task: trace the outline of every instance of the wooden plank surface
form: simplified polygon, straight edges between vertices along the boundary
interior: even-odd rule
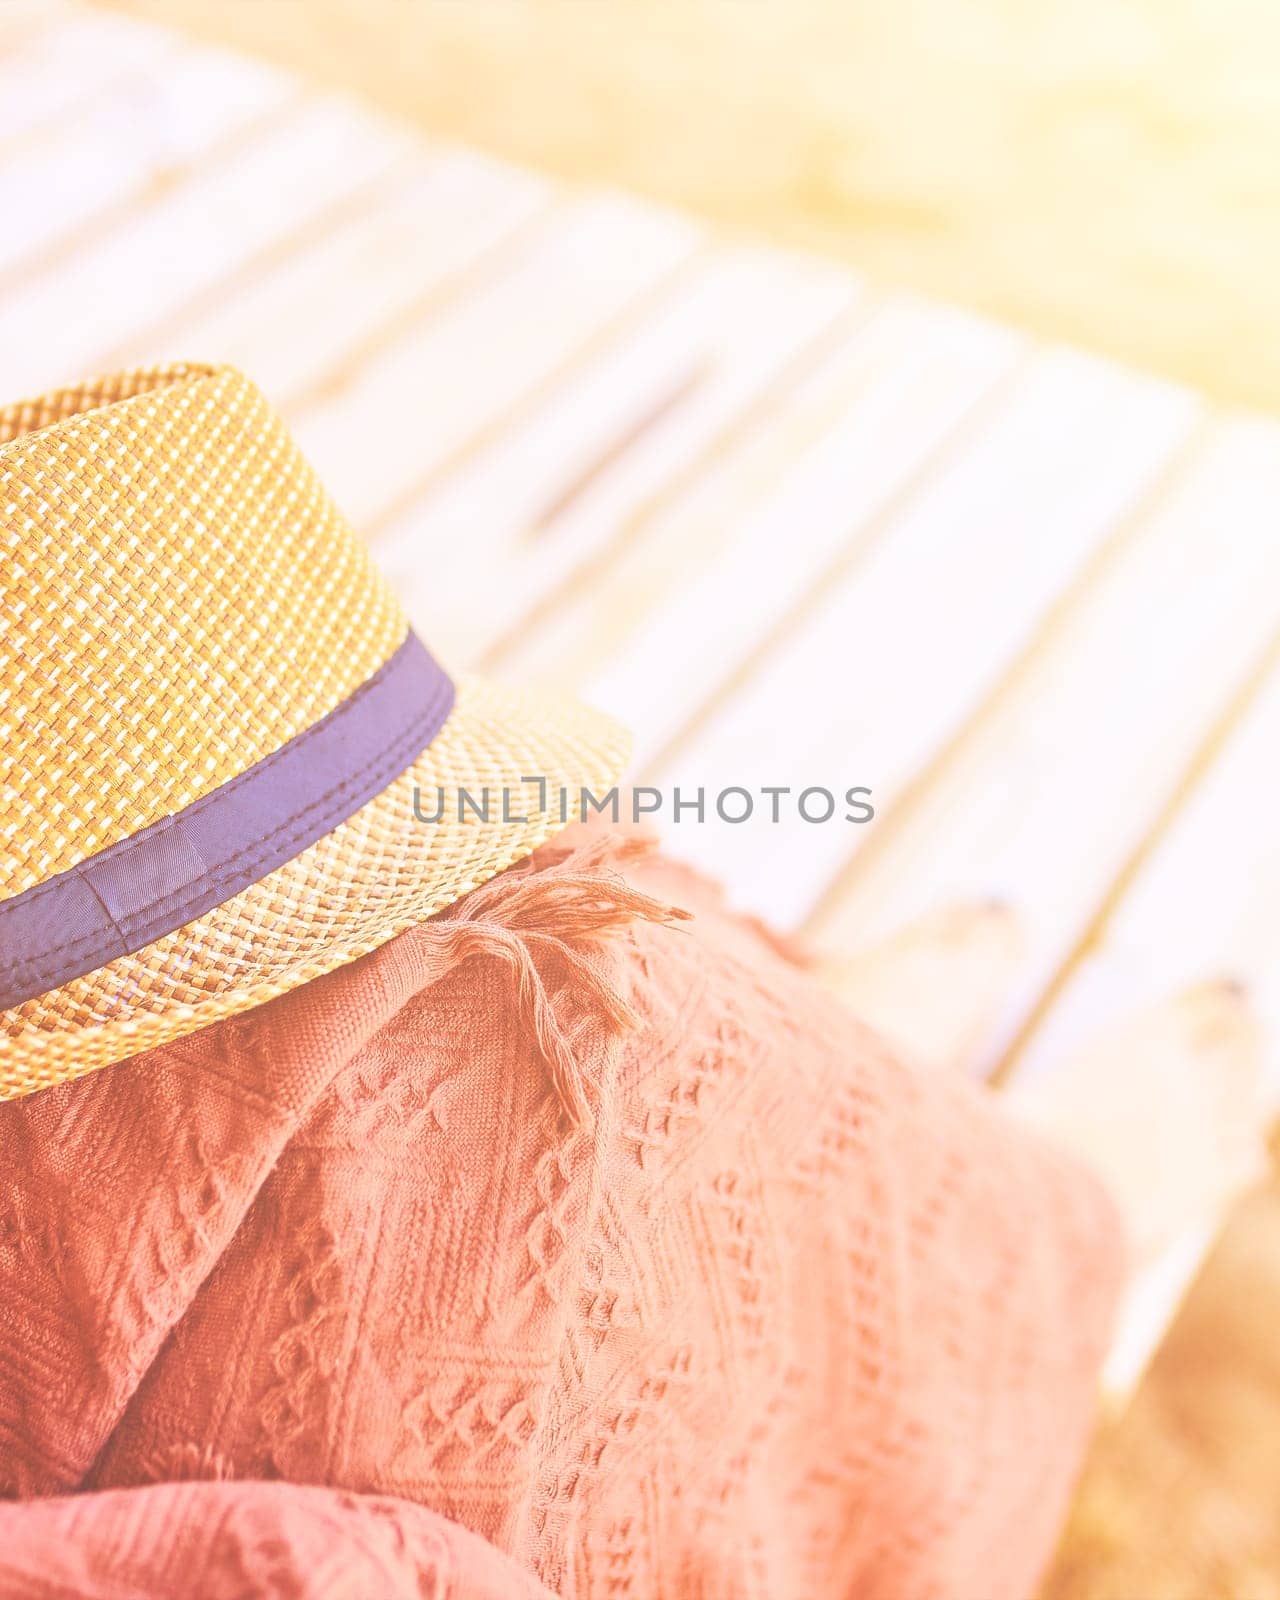
[[[464,150],[432,146],[365,111],[260,68],[114,18],[53,6],[17,9],[0,45],[0,211],[22,221],[0,235],[0,357],[12,395],[119,364],[184,357],[232,359],[259,378],[401,591],[413,620],[450,662],[572,686],[634,726],[640,776],[685,789],[869,785],[878,811],[873,824],[695,823],[669,829],[669,847],[726,879],[739,903],[810,935],[832,954],[832,981],[937,1070],[1002,1071],[1019,1109],[1077,1144],[1125,1196],[1143,1253],[1111,1374],[1132,1383],[1226,1203],[1253,1171],[1280,1074],[1280,865],[1266,784],[1280,727],[1280,546],[1271,528],[1280,480],[1280,428],[1210,412],[1191,394],[950,308],[867,284],[824,263],[713,236],[688,219],[618,194],[571,190]],[[1166,1103],[1162,1171],[1138,1184],[1116,1153],[1117,1072],[1130,1092],[1123,1128],[1142,1120],[1142,1094]],[[912,1014],[922,986],[936,998],[926,1022]]]

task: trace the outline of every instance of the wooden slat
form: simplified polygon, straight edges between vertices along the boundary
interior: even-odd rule
[[[410,149],[408,138],[336,100],[324,99],[300,108],[295,117],[201,174],[100,240],[6,298],[0,309],[0,336],[11,393],[31,393],[119,363],[125,341],[136,340],[144,329],[225,277],[238,265],[387,170]]]
[[[741,654],[751,651],[784,598],[852,544],[987,392],[1011,371],[1026,347],[1019,338],[982,321],[903,298],[890,303],[842,342],[807,380],[704,476],[632,528],[616,560],[501,655],[501,668],[568,685],[617,710],[636,733],[638,768],[646,764]],[[692,611],[697,620],[686,637],[673,621]]]
[[[1236,985],[1200,979],[1154,1004],[1124,1014],[1036,1072],[1017,1073],[1005,1088],[1005,1101],[1094,1166],[1105,1179],[1127,1222],[1131,1260],[1145,1267],[1189,1232],[1218,1214],[1266,1169],[1265,1114],[1261,1090],[1262,1028],[1246,994]]]
[[[174,49],[174,39],[164,32],[109,13],[75,11],[64,16],[63,8],[57,7],[52,27],[41,29],[11,52],[0,54],[0,158],[10,153],[3,147],[12,140],[56,128],[59,120],[115,80],[149,65]]]
[[[1112,1023],[1130,1007],[1148,1003],[1209,975],[1242,984],[1264,1023],[1267,1042],[1265,1093],[1269,1104],[1280,1109],[1280,847],[1275,820],[1274,782],[1280,743],[1280,672],[1273,665],[1259,691],[1245,704],[1220,749],[1212,749],[1188,794],[1123,886],[1123,890],[1083,950],[1066,984],[1015,1062],[1019,1077],[1039,1075],[1098,1028]],[[1274,511],[1263,500],[1256,512],[1259,541],[1271,542],[1273,535],[1260,527]]]
[[[86,229],[106,227],[124,202],[144,200],[180,177],[182,168],[297,94],[286,76],[216,51],[176,52],[165,61],[165,70],[140,81],[120,81],[54,128],[19,159],[0,166],[0,214],[11,220],[0,237],[0,282],[9,293],[19,272],[32,276],[45,268],[52,248],[87,243]]]
[[[1280,542],[1273,537],[1274,504],[1280,492],[1280,431],[1267,423],[1221,423],[1170,495],[1055,626],[1003,695],[961,741],[898,822],[892,820],[873,849],[869,845],[840,898],[826,906],[819,932],[840,944],[908,919],[935,899],[994,895],[1012,900],[1028,926],[1028,953],[1022,977],[989,1048],[993,1065],[1021,1029],[1242,682],[1280,621]]]
[[[849,1004],[851,1010],[906,1058],[935,1072],[969,1072],[973,1054],[984,1042],[1019,962],[1021,936],[1016,915],[1005,905],[986,901],[942,906],[879,943],[816,960],[814,971]]]
[[[309,393],[343,370],[390,323],[416,309],[423,316],[447,291],[462,292],[480,260],[549,203],[550,185],[466,151],[445,151],[413,160],[396,181],[371,197],[371,205],[318,238],[270,263],[224,300],[140,339],[126,354],[133,361],[162,360],[202,352],[243,367],[289,417],[299,413]]]
[[[376,543],[377,555],[399,587],[411,616],[449,656],[474,660],[490,649],[598,549],[652,495],[717,440],[856,299],[857,286],[848,276],[759,251],[736,250],[711,260],[644,321],[586,365],[521,426],[513,427],[447,477]]]
[[[1019,1074],[1005,1088],[1004,1101],[1097,1171],[1117,1203],[1125,1222],[1134,1274],[1122,1308],[1107,1382],[1114,1393],[1135,1382],[1176,1308],[1220,1220],[1237,1197],[1267,1170],[1265,1115],[1261,1094],[1263,1033],[1247,995],[1235,984],[1198,981],[1159,1003],[1124,1016],[1042,1070]]]
[[[448,315],[403,326],[375,357],[359,364],[296,420],[295,434],[355,524],[373,532],[379,519],[394,515],[404,497],[415,498],[437,472],[579,356],[580,351],[687,259],[699,235],[693,226],[658,210],[617,198],[605,197],[572,203],[554,226],[540,232],[510,270],[452,303]]]

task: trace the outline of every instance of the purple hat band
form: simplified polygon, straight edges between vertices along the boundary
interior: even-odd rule
[[[356,813],[410,767],[437,735],[454,704],[454,685],[412,631],[386,663],[331,712],[265,758],[185,808],[104,849],[71,868],[0,903],[0,1011],[8,1009],[138,950],[226,901],[299,854]]]

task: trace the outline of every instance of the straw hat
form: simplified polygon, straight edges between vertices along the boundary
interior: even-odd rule
[[[116,375],[0,411],[0,1098],[11,1098],[89,1071],[244,1010],[362,955],[523,857],[572,817],[578,789],[607,790],[626,761],[626,736],[587,708],[447,674],[412,633],[387,586],[258,390],[231,368],[180,365]]]

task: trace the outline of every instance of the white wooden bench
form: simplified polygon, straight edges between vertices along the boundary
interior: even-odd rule
[[[265,68],[99,11],[3,0],[0,20],[0,372],[10,397],[120,364],[189,356],[238,362],[264,386],[400,588],[411,614],[447,658],[568,683],[635,727],[638,777],[667,785],[869,784],[879,813],[871,826],[689,824],[670,830],[670,846],[726,879],[741,904],[840,953],[831,973],[909,1048],[967,1060],[1093,1155],[1118,1183],[1144,1247],[1108,1379],[1119,1395],[1137,1378],[1235,1191],[1254,1170],[1275,1089],[1280,1000],[1280,861],[1270,788],[1280,736],[1280,427],[1212,411],[1189,392],[794,255],[718,237],[691,220],[614,193],[581,192],[420,136]]]

